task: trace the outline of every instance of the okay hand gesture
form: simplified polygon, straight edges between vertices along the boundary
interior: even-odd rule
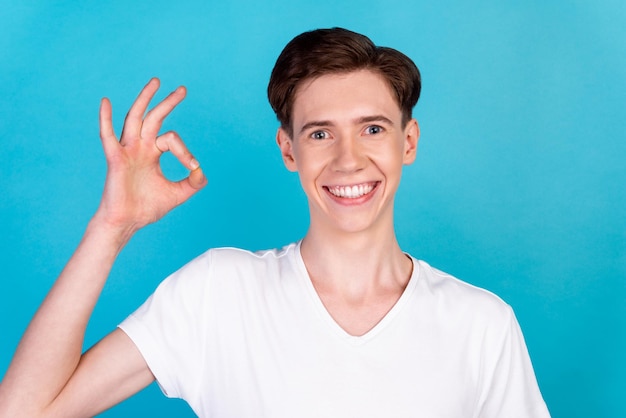
[[[207,181],[197,161],[189,151],[177,133],[171,131],[163,134],[159,134],[163,121],[184,98],[186,94],[185,87],[180,87],[146,113],[149,104],[159,87],[159,79],[152,79],[143,89],[127,114],[120,141],[115,135],[112,124],[112,110],[110,100],[102,99],[100,111],[100,135],[108,167],[106,181],[102,200],[96,216],[109,225],[132,233],[149,223],[157,221],[173,208],[189,199],[193,194],[206,185]],[[170,181],[163,175],[160,165],[160,156],[169,150],[190,172],[189,176],[177,182]]]

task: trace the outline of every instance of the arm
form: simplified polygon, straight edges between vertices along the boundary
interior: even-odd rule
[[[110,101],[103,99],[100,110],[100,134],[108,168],[102,201],[77,249],[53,286],[28,327],[0,386],[0,417],[31,416],[90,416],[115,404],[148,385],[154,378],[134,345],[123,332],[116,330],[81,356],[82,347],[86,326],[116,257],[134,233],[142,227],[159,219],[171,209],[185,201],[206,184],[206,180],[198,164],[175,132],[157,135],[164,119],[184,98],[185,90],[181,86],[144,116],[149,103],[159,87],[159,80],[153,79],[144,88],[128,113],[120,141],[116,139],[112,126]],[[188,177],[178,182],[171,182],[162,175],[159,164],[161,153],[170,150],[191,173]]]

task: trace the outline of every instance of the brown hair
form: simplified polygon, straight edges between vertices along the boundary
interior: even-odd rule
[[[377,46],[366,36],[341,28],[319,29],[303,33],[297,36],[288,43],[280,54],[272,71],[267,90],[269,101],[283,129],[292,135],[292,110],[298,87],[305,81],[328,74],[350,72],[362,69],[368,69],[381,75],[388,83],[402,111],[402,122],[403,126],[411,119],[413,106],[417,103],[421,89],[421,82],[419,70],[410,58],[395,49]]]

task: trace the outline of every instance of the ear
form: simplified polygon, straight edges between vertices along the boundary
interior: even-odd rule
[[[407,124],[404,130],[404,134],[405,138],[404,149],[403,162],[406,166],[412,164],[415,160],[417,151],[417,147],[420,134],[420,131],[418,123],[416,119],[411,119]]]
[[[293,155],[293,144],[292,140],[287,132],[286,132],[282,127],[278,129],[276,136],[276,141],[281,153],[284,164],[287,169],[292,172],[297,172],[297,165],[295,159]]]

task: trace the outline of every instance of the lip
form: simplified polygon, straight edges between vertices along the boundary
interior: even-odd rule
[[[354,205],[361,204],[371,199],[375,194],[381,183],[380,181],[373,181],[369,182],[365,182],[341,185],[323,186],[323,188],[327,195],[334,201],[343,205]]]

